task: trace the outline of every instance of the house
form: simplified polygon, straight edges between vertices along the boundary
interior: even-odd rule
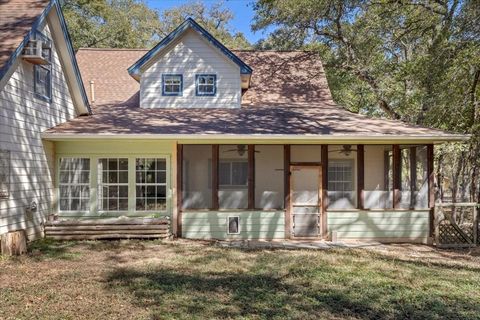
[[[172,234],[177,237],[196,239],[353,239],[404,242],[430,242],[432,234],[434,195],[433,158],[435,144],[465,140],[465,136],[390,120],[371,118],[347,111],[333,101],[320,58],[315,53],[300,51],[230,51],[192,19],[188,19],[150,50],[124,49],[80,49],[74,57],[58,3],[54,0],[46,4],[21,44],[11,53],[3,75],[0,96],[2,117],[1,148],[7,156],[3,162],[9,179],[2,178],[5,200],[0,200],[1,233],[21,227],[39,231],[47,215],[58,220],[75,221],[127,217],[145,218],[168,217]],[[24,49],[35,37],[38,30],[52,57],[47,63],[39,65],[24,56]],[[37,76],[35,70],[46,67],[52,76]],[[28,217],[32,200],[38,205],[33,217]],[[46,88],[38,92],[35,83]],[[16,82],[27,88],[18,88]],[[10,128],[4,133],[4,124]]]

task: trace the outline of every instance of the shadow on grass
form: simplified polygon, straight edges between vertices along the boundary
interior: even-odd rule
[[[476,300],[468,299],[448,298],[448,292],[425,292],[418,289],[414,291],[407,285],[381,282],[376,279],[367,279],[359,285],[349,279],[329,265],[322,265],[308,273],[301,265],[298,270],[292,270],[280,277],[274,272],[257,271],[239,272],[224,272],[202,271],[185,267],[166,268],[162,267],[139,270],[132,268],[117,269],[109,273],[106,280],[109,290],[130,293],[135,304],[151,310],[153,319],[162,318],[240,318],[247,317],[263,319],[280,318],[302,319],[327,318],[396,319],[400,318],[419,319],[459,319],[476,318],[480,311],[480,307]],[[218,258],[217,254],[205,261]]]
[[[74,241],[58,241],[50,239],[41,239],[28,244],[28,250],[29,254],[36,260],[50,259],[69,260],[74,260],[80,257],[82,255],[77,252],[71,252],[73,247],[77,246],[78,242]]]

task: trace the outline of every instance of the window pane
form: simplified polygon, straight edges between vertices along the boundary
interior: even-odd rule
[[[219,186],[219,207],[222,209],[243,209],[248,207],[248,145],[219,145],[219,163],[226,169],[221,169],[222,175],[229,176],[229,180],[225,179]],[[224,170],[228,172],[223,172]]]
[[[284,169],[283,146],[255,146],[255,208],[266,209],[282,209],[284,206]]]
[[[211,208],[212,193],[211,184],[211,169],[212,149],[212,145],[183,145],[183,208],[184,209],[202,209]]]
[[[393,193],[392,189],[393,183],[392,181],[393,177],[393,164],[392,145],[365,145],[364,164],[365,187],[364,194],[364,207],[367,209],[384,209],[393,207]]]
[[[99,210],[104,211],[128,211],[128,158],[110,158],[108,159],[98,159],[98,175],[99,179],[98,194],[98,200]]]
[[[59,166],[61,170],[59,174],[59,186],[60,200],[59,211],[88,211],[90,194],[90,160],[87,158],[82,159],[78,158],[61,158]]]
[[[149,210],[166,210],[166,172],[164,169],[166,168],[166,159],[159,159],[149,158],[147,159],[136,159],[136,173],[137,177],[136,182],[136,211]],[[163,170],[159,170],[160,167]]]
[[[328,209],[345,209],[356,208],[356,169],[357,149],[355,145],[332,145],[328,147],[328,198],[329,200]]]

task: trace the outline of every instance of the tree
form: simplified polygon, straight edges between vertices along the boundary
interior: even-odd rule
[[[324,61],[330,86],[335,100],[352,111],[402,120],[410,123],[473,134],[467,148],[444,149],[446,153],[454,150],[459,158],[468,160],[458,162],[461,167],[457,172],[460,177],[452,188],[468,187],[470,199],[479,199],[480,143],[480,0],[258,0],[254,7],[256,15],[252,29],[257,30],[273,27],[277,28],[270,37],[256,45],[262,47],[266,44],[273,48],[306,48],[318,51]],[[438,163],[440,169],[448,175],[455,175],[446,163]],[[446,162],[447,157],[438,157]],[[462,194],[453,189],[453,194]]]

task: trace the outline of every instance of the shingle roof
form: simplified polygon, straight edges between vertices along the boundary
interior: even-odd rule
[[[94,115],[78,118],[48,130],[45,134],[133,134],[188,135],[223,134],[228,135],[311,135],[346,136],[364,135],[375,136],[436,136],[440,139],[450,134],[443,131],[408,125],[402,122],[382,119],[374,119],[347,111],[333,102],[320,59],[315,53],[298,51],[283,52],[267,51],[233,51],[245,62],[252,67],[253,71],[250,88],[242,95],[242,107],[237,109],[205,109],[193,107],[186,109],[140,109],[139,104],[139,84],[127,73],[127,68],[147,51],[146,50],[82,49],[76,54],[86,88],[90,80],[95,80],[95,96]]]
[[[21,43],[30,30],[35,21],[50,2],[47,0],[0,0],[0,74],[2,74],[2,70],[6,65],[12,54]]]

